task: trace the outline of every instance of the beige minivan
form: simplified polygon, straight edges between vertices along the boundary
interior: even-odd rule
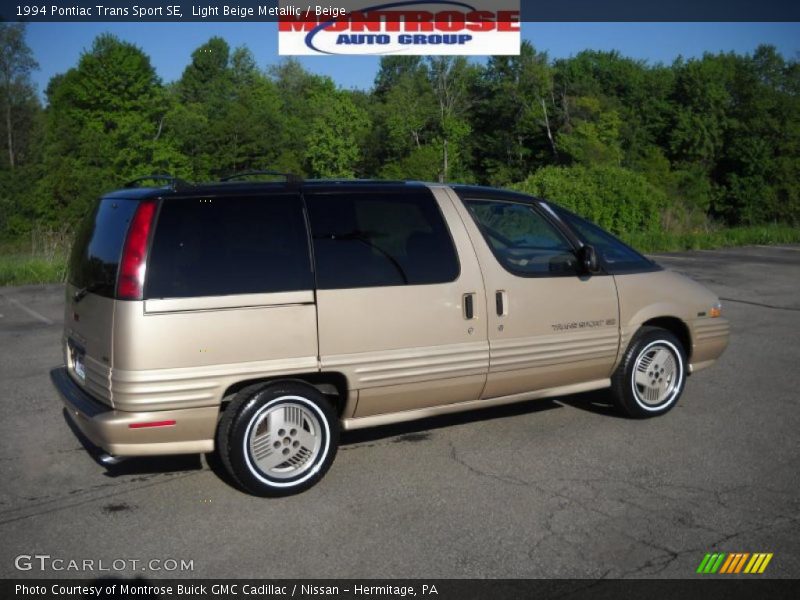
[[[69,265],[63,344],[66,367],[52,375],[71,419],[110,463],[127,456],[217,452],[236,482],[253,494],[275,496],[300,492],[319,482],[334,461],[340,432],[491,406],[606,388],[622,412],[638,418],[664,414],[677,403],[689,374],[712,365],[728,344],[729,328],[716,295],[689,279],[660,267],[593,224],[552,203],[518,193],[475,186],[369,181],[301,181],[287,177],[286,181],[256,182],[249,179],[194,186],[169,178],[163,187],[128,187],[100,198],[77,236]]]

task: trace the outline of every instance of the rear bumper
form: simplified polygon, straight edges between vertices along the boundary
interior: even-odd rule
[[[61,398],[71,421],[92,443],[111,454],[121,456],[135,456],[206,453],[214,450],[214,438],[219,410],[217,406],[160,411],[132,412],[115,410],[94,399],[75,383],[64,368],[51,370],[51,379]],[[174,424],[152,427],[135,427],[136,424],[174,422]]]

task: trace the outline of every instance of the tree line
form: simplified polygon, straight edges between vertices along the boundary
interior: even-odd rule
[[[169,173],[190,181],[207,181],[244,170],[271,169],[322,178],[379,178],[466,182],[511,187],[554,199],[619,233],[663,230],[680,232],[707,226],[711,222],[738,225],[800,222],[800,64],[782,57],[773,46],[761,46],[751,54],[720,53],[655,65],[625,57],[616,52],[584,51],[571,58],[554,60],[524,41],[519,56],[491,57],[482,65],[460,57],[383,57],[372,90],[343,90],[330,78],[308,72],[292,58],[262,69],[246,47],[234,48],[217,36],[196,49],[178,81],[161,82],[144,50],[111,35],[99,35],[73,68],[50,79],[43,104],[30,80],[37,62],[25,42],[25,25],[0,23],[0,138],[5,148],[0,154],[0,239],[12,239],[27,235],[33,227],[75,224],[98,195],[142,174]]]

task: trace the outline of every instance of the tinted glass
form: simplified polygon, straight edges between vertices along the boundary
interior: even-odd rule
[[[373,195],[361,193],[315,195],[307,198],[314,245],[318,286],[323,289],[354,288],[380,286],[432,284],[454,281],[459,275],[459,265],[455,249],[443,218],[433,197],[427,192]]]
[[[106,297],[114,297],[119,262],[129,224],[139,202],[135,200],[113,199],[101,199],[83,222],[76,236],[70,259],[68,281],[76,286]]]
[[[145,298],[173,298],[303,290],[313,289],[313,278],[310,264],[307,235],[299,196],[283,195],[266,197],[200,198],[168,199],[162,203],[146,273]]]
[[[577,262],[572,247],[560,232],[548,222],[545,218],[529,205],[484,199],[467,199],[466,204],[499,262],[508,270],[516,274],[530,276],[575,275]]]
[[[584,243],[591,245],[595,248],[599,260],[606,271],[611,273],[646,269],[651,270],[659,267],[655,264],[604,230],[590,222],[560,207],[550,205],[557,213],[578,235]]]

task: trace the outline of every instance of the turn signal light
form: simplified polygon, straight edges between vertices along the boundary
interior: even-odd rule
[[[717,303],[711,308],[709,312],[709,316],[712,318],[716,318],[721,316],[722,311],[722,307],[721,303]]]

